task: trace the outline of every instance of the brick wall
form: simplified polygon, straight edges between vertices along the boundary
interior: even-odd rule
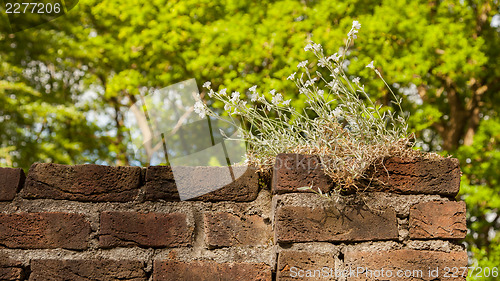
[[[372,167],[369,172],[370,183],[359,181],[360,192],[335,196],[328,200],[297,188],[313,184],[326,193],[336,185],[320,170],[316,157],[290,154],[278,155],[277,164],[271,174],[250,169],[234,182],[214,192],[186,201],[180,201],[171,167],[112,167],[93,165],[70,166],[53,164],[34,164],[26,177],[21,169],[0,168],[0,280],[302,280],[465,280],[465,278],[446,278],[446,268],[467,267],[467,253],[459,241],[466,236],[465,204],[454,200],[459,188],[460,172],[457,159],[415,160],[388,159],[383,167]],[[219,168],[185,167],[182,176],[193,178],[193,189],[217,182]]]

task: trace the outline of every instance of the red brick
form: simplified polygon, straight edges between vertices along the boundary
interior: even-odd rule
[[[95,165],[78,165],[72,166],[47,163],[37,163],[32,165],[28,174],[25,187],[20,194],[25,198],[32,199],[42,198],[47,199],[58,199],[99,202],[106,201],[126,202],[134,200],[138,193],[141,182],[141,167],[115,167]]]
[[[176,201],[180,201],[180,196],[178,191],[176,182],[183,188],[182,193],[184,200],[189,199],[203,201],[235,201],[240,202],[253,201],[257,196],[259,188],[259,179],[260,177],[255,168],[249,167],[232,167],[234,175],[241,175],[235,181],[231,182],[230,172],[228,167],[175,167],[175,178],[171,167],[167,166],[153,166],[147,168],[145,186],[146,200],[157,201],[157,200]],[[231,183],[220,186],[222,181]],[[205,194],[200,196],[197,194]]]
[[[427,159],[422,158],[410,159],[402,159],[395,157],[384,160],[384,165],[376,165],[368,169],[364,179],[359,179],[356,184],[359,188],[369,192],[374,191],[389,192],[405,194],[436,194],[453,197],[458,194],[461,174],[458,160],[453,158]],[[331,178],[324,173],[321,167],[319,157],[314,155],[290,154],[278,154],[273,172],[273,192],[278,194],[292,192],[312,192],[310,191],[298,191],[296,188],[313,185],[315,189],[319,189],[324,192],[330,191],[333,185]]]
[[[429,202],[416,204],[410,209],[409,222],[409,234],[412,239],[454,238],[459,239],[465,238],[467,233],[466,218],[466,206],[465,202],[441,202]]]
[[[91,230],[89,222],[80,214],[62,213],[19,213],[17,214],[0,214],[0,244],[8,248],[34,249],[43,248],[85,249],[89,246],[87,244]]]
[[[359,268],[359,274],[350,276],[347,280],[442,280],[466,280],[461,277],[456,278],[446,277],[444,275],[448,268],[459,267],[467,267],[467,254],[465,251],[461,252],[444,252],[403,249],[400,250],[368,252],[362,251],[347,251],[345,255],[345,263],[346,267],[351,268],[355,273]],[[438,278],[429,275],[429,269],[433,270],[438,269]],[[397,276],[399,271],[403,270],[402,274],[406,272],[408,279],[404,276]],[[380,276],[384,268],[385,277]],[[387,276],[390,270],[393,276]],[[368,269],[369,271],[364,271],[361,269]],[[462,273],[463,268],[459,271]]]
[[[131,281],[144,281],[148,280],[144,269],[145,266],[143,262],[131,260],[54,260],[33,260],[31,263],[31,274],[29,280],[34,281],[70,280],[75,281],[105,280],[114,281],[124,280]]]
[[[261,216],[255,215],[248,215],[238,216],[230,213],[222,212],[215,213],[208,213],[204,214],[205,240],[209,248],[225,247],[249,245],[255,246],[260,245],[266,245],[272,239],[272,230],[270,224],[266,224]]]
[[[23,187],[25,179],[25,175],[23,170],[18,168],[0,168],[0,201],[8,201],[13,200],[17,192]]]
[[[275,165],[273,169],[273,175],[272,184],[273,192],[279,194],[290,192],[312,192],[310,191],[298,191],[297,188],[313,185],[314,189],[318,191],[318,187],[323,192],[329,192],[333,185],[331,178],[324,173],[318,156],[298,154],[287,154],[283,153],[277,155]]]
[[[24,280],[24,275],[25,277],[24,271],[20,262],[9,258],[5,255],[0,255],[0,280],[11,281]]]
[[[330,279],[331,276],[335,276],[335,268],[336,270],[335,257],[333,254],[323,253],[318,253],[299,251],[290,251],[286,250],[279,253],[278,259],[277,280],[283,281],[300,280],[337,280],[335,279]]]
[[[164,281],[193,280],[216,281],[242,281],[246,280],[259,281],[272,281],[271,268],[265,264],[247,263],[218,263],[207,261],[182,262],[169,260],[170,261],[155,261],[154,265],[153,278],[154,281]]]
[[[454,158],[426,159],[415,159],[411,160],[396,158],[389,158],[384,161],[385,167],[378,165],[376,169],[372,168],[367,171],[367,178],[374,178],[366,191],[381,191],[408,194],[436,194],[453,197],[457,195],[459,191],[461,173],[458,160]]]
[[[181,213],[147,213],[125,212],[106,212],[101,214],[101,219],[99,243],[101,247],[106,248],[125,246],[156,247],[178,247],[191,245],[193,240],[193,227],[188,226],[186,215]]]
[[[289,206],[279,207],[276,213],[275,224],[275,231],[276,241],[285,243],[294,242],[315,242],[338,241],[359,241],[380,240],[397,239],[398,233],[396,214],[393,209],[388,209],[383,212],[376,212],[360,205],[361,206],[348,206],[344,209],[340,211],[332,207],[321,207],[315,208],[296,206]]]

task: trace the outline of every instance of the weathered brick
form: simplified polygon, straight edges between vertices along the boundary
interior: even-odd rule
[[[335,257],[333,254],[308,252],[302,251],[290,251],[286,250],[279,253],[278,259],[277,280],[283,281],[298,280],[335,280],[335,272],[336,266]]]
[[[141,167],[115,167],[95,165],[77,165],[73,166],[47,163],[36,163],[31,166],[25,186],[21,193],[24,198],[33,199],[41,198],[52,199],[61,199],[83,201],[92,201],[96,202],[109,201],[124,202],[134,200],[139,190],[141,182]]]
[[[23,187],[25,180],[25,175],[23,170],[18,168],[0,168],[0,201],[8,201],[13,200],[17,192]]]
[[[215,213],[204,213],[205,242],[211,248],[250,245],[254,246],[261,245],[266,245],[272,239],[272,232],[270,224],[266,224],[261,216],[255,215],[250,215],[238,216],[230,213],[222,212]]]
[[[298,191],[297,188],[314,185],[313,186],[316,191],[319,188],[322,192],[329,192],[333,185],[331,178],[324,173],[318,156],[298,154],[277,154],[275,165],[273,171],[272,187],[274,193],[278,194],[290,192],[312,192],[310,191]]]
[[[134,260],[98,260],[94,259],[90,260],[33,260],[31,263],[31,274],[29,280],[34,281],[70,280],[75,281],[105,280],[114,281],[124,280],[131,281],[144,281],[148,280],[144,269],[145,266],[143,262]]]
[[[426,159],[422,158],[410,159],[402,159],[394,157],[383,160],[383,165],[376,165],[369,168],[366,173],[365,179],[358,180],[356,184],[360,189],[369,192],[377,191],[407,194],[438,194],[452,197],[458,194],[461,174],[458,160],[453,158]],[[314,155],[290,154],[278,154],[273,172],[273,192],[278,194],[292,192],[312,192],[310,191],[298,191],[297,188],[304,186],[311,186],[324,192],[330,191],[333,185],[331,178],[324,173],[321,167],[319,157]]]
[[[410,238],[415,239],[450,238],[455,238],[460,239],[465,238],[467,233],[466,218],[466,206],[465,202],[447,202],[439,201],[437,202],[429,202],[416,204],[410,209],[409,222],[409,232]]]
[[[125,212],[105,212],[101,214],[99,243],[101,247],[108,248],[122,246],[159,247],[178,247],[192,245],[193,227],[188,226],[187,218],[186,214],[180,213],[147,213]]]
[[[9,258],[5,255],[0,255],[0,280],[11,281],[23,280],[24,276],[25,276],[23,268],[20,262]]]
[[[341,241],[357,241],[380,240],[397,239],[398,233],[396,214],[394,210],[390,208],[382,212],[373,211],[361,205],[357,206],[347,206],[342,210],[337,210],[334,206],[330,207],[320,207],[316,208],[297,206],[289,206],[279,207],[276,213],[275,222],[275,231],[276,241],[285,243],[292,242],[312,242]]]
[[[179,262],[178,261],[169,260],[165,261],[154,261],[153,281],[162,281],[193,280],[216,281],[241,281],[245,280],[260,281],[272,281],[271,269],[270,266],[264,264],[248,263],[218,263],[207,261]]]
[[[458,159],[452,158],[428,159],[416,159],[410,160],[393,157],[385,160],[383,166],[379,165],[368,170],[367,173],[371,183],[365,191],[381,191],[408,194],[438,194],[453,197],[457,195],[459,191],[461,173]]]
[[[233,181],[228,167],[174,167],[174,171],[170,166],[152,166],[147,168],[145,184],[145,196],[146,200],[157,201],[155,200],[177,201],[181,199],[186,200],[188,199],[206,201],[236,201],[240,202],[256,200],[259,188],[259,175],[254,167],[231,167],[237,180]],[[181,194],[179,194],[178,188],[181,188]]]
[[[80,214],[64,213],[19,213],[17,214],[0,214],[0,244],[8,248],[34,249],[41,248],[55,248],[78,249],[83,249],[87,248],[88,241],[91,230],[89,222]]]
[[[444,252],[402,249],[402,250],[368,252],[364,251],[347,251],[345,255],[345,263],[346,267],[352,269],[351,274],[347,280],[445,280],[466,280],[461,275],[468,262],[466,252]],[[460,277],[452,278],[452,267],[460,268]],[[437,276],[432,275],[430,270],[437,274]],[[449,277],[444,277],[447,271]],[[382,276],[382,269],[384,269],[384,276]],[[464,272],[464,276],[468,273]]]

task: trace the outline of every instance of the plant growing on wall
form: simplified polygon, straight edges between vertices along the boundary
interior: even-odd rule
[[[208,95],[212,100],[221,101],[230,119],[223,118],[200,100],[195,106],[195,111],[202,117],[208,115],[231,123],[238,128],[240,138],[246,142],[248,147],[247,160],[249,164],[265,167],[273,166],[276,155],[280,153],[291,153],[314,154],[320,157],[323,169],[338,185],[339,189],[357,188],[354,181],[362,177],[368,167],[382,161],[386,157],[392,156],[409,157],[415,155],[408,129],[407,121],[401,108],[402,98],[399,98],[391,91],[397,111],[373,103],[359,78],[347,74],[349,62],[347,56],[361,26],[358,21],[354,21],[349,32],[344,46],[336,53],[329,56],[325,55],[322,46],[311,41],[303,50],[313,53],[316,58],[315,62],[303,61],[297,65],[298,71],[290,75],[287,79],[294,81],[301,95],[305,95],[307,107],[301,112],[290,105],[291,100],[285,100],[282,94],[272,90],[267,94],[260,94],[256,85],[248,89],[246,96],[250,98],[250,103],[238,92],[228,93],[225,88],[215,92],[208,81],[203,86],[208,89]],[[375,73],[390,89],[372,60],[366,67],[373,69]],[[238,126],[234,119],[239,117],[247,126]]]

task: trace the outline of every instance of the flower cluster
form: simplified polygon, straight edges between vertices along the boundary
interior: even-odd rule
[[[212,90],[209,81],[202,86],[207,89],[209,97],[224,102],[224,109],[231,117],[236,116],[248,126],[238,126],[239,133],[248,145],[248,163],[268,167],[272,166],[277,153],[302,153],[319,155],[325,172],[339,183],[339,187],[350,188],[355,185],[354,179],[362,177],[366,169],[377,161],[391,155],[402,155],[408,152],[407,124],[403,116],[398,116],[389,109],[375,104],[366,92],[360,77],[345,74],[347,70],[346,53],[362,26],[358,21],[354,21],[348,34],[346,44],[332,55],[326,56],[321,45],[312,41],[303,48],[307,52],[312,52],[318,61],[314,64],[306,60],[297,64],[298,71],[289,75],[287,79],[295,82],[300,95],[305,95],[307,107],[305,111],[299,111],[290,105],[291,99],[286,100],[282,94],[273,89],[265,95],[259,93],[256,84],[242,94],[236,91],[228,95],[226,88],[217,92]],[[193,109],[202,117],[206,115],[222,118],[199,100]],[[326,77],[319,71],[312,71],[311,66],[316,66],[323,70],[327,70],[331,73]],[[373,61],[365,67],[372,69],[383,80]],[[391,92],[401,110],[401,101]],[[249,103],[243,96],[249,97]]]

